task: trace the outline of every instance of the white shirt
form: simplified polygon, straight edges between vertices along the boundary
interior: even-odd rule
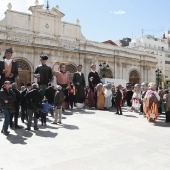
[[[80,72],[76,72],[79,73],[80,77],[82,73]]]
[[[91,72],[95,73],[95,71],[91,70]]]
[[[7,60],[9,59],[5,59],[6,64],[9,66],[11,64],[12,60],[12,59]]]

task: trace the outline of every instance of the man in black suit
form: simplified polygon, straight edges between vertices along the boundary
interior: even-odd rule
[[[34,73],[34,77],[37,78],[37,82],[40,88],[43,92],[44,95],[45,89],[48,87],[48,83],[52,80],[53,74],[52,76],[52,71],[51,67],[50,67],[46,64],[48,59],[49,58],[45,55],[41,55],[40,58],[41,64],[37,66],[37,67]]]
[[[84,75],[82,72],[82,65],[79,64],[77,67],[77,72],[74,73],[73,78],[73,83],[75,87],[76,91],[76,102],[79,103],[84,103],[86,97],[85,96],[85,86],[86,88],[85,84],[85,80]]]
[[[4,84],[5,81],[15,82],[15,78],[17,77],[18,73],[18,68],[17,63],[13,60],[11,59],[13,51],[12,48],[8,48],[10,49],[6,49],[5,53],[5,57],[3,61],[0,61],[0,68],[1,82],[0,87],[3,83]]]

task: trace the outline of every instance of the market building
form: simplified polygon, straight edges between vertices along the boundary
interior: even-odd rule
[[[0,23],[0,47],[1,59],[3,58],[5,49],[12,47],[14,52],[13,55],[13,59],[18,63],[19,69],[19,74],[16,81],[19,85],[34,81],[34,71],[36,66],[40,64],[39,57],[42,52],[48,55],[48,65],[52,66],[54,61],[70,62],[67,66],[67,70],[69,73],[71,79],[73,74],[76,70],[76,64],[83,64],[83,72],[87,80],[88,74],[90,71],[90,65],[94,62],[101,77],[120,79],[124,79],[129,82],[136,83],[155,81],[155,70],[157,62],[155,55],[142,51],[116,46],[110,41],[106,41],[109,43],[101,43],[87,40],[82,34],[79,20],[74,23],[70,23],[62,21],[64,14],[60,11],[58,6],[54,7],[51,9],[44,9],[43,5],[39,5],[38,0],[36,0],[35,6],[31,6],[28,10],[32,13],[25,13],[13,10],[10,2],[5,13],[5,18]],[[108,67],[103,67],[102,66],[104,62],[110,66]],[[102,67],[102,69],[99,68],[99,64]]]

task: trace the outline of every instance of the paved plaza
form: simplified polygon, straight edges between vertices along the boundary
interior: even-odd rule
[[[127,112],[125,108],[123,110],[123,116],[115,115],[113,110],[109,111],[102,111],[91,109],[80,110],[76,109],[71,111],[68,110],[63,114],[62,125],[54,125],[50,123],[53,119],[49,116],[46,128],[39,126],[41,128],[37,131],[25,131],[24,129],[14,130],[10,130],[10,136],[5,136],[0,133],[0,170],[170,170],[170,124],[165,123],[165,115],[160,115],[159,119],[155,124],[147,122],[146,118],[136,113],[131,112]],[[0,127],[2,127],[2,114],[0,114]],[[25,127],[27,126],[19,121],[19,124]]]

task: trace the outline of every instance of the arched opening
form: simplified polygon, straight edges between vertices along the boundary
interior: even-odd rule
[[[16,78],[16,82],[18,86],[19,90],[21,86],[25,85],[30,82],[31,82],[31,70],[30,66],[26,61],[22,60],[16,60],[15,62],[17,63],[18,67],[18,71],[19,73],[17,77]]]
[[[68,64],[70,65],[66,65],[66,71],[68,72],[69,76],[70,82],[72,82],[73,75],[77,70],[76,66],[72,64]]]
[[[130,72],[129,77],[129,81],[132,85],[139,84],[140,76],[139,78],[139,73],[135,70],[134,70]]]
[[[113,78],[113,74],[111,70],[111,69],[104,68],[99,70],[99,74],[100,78]]]

